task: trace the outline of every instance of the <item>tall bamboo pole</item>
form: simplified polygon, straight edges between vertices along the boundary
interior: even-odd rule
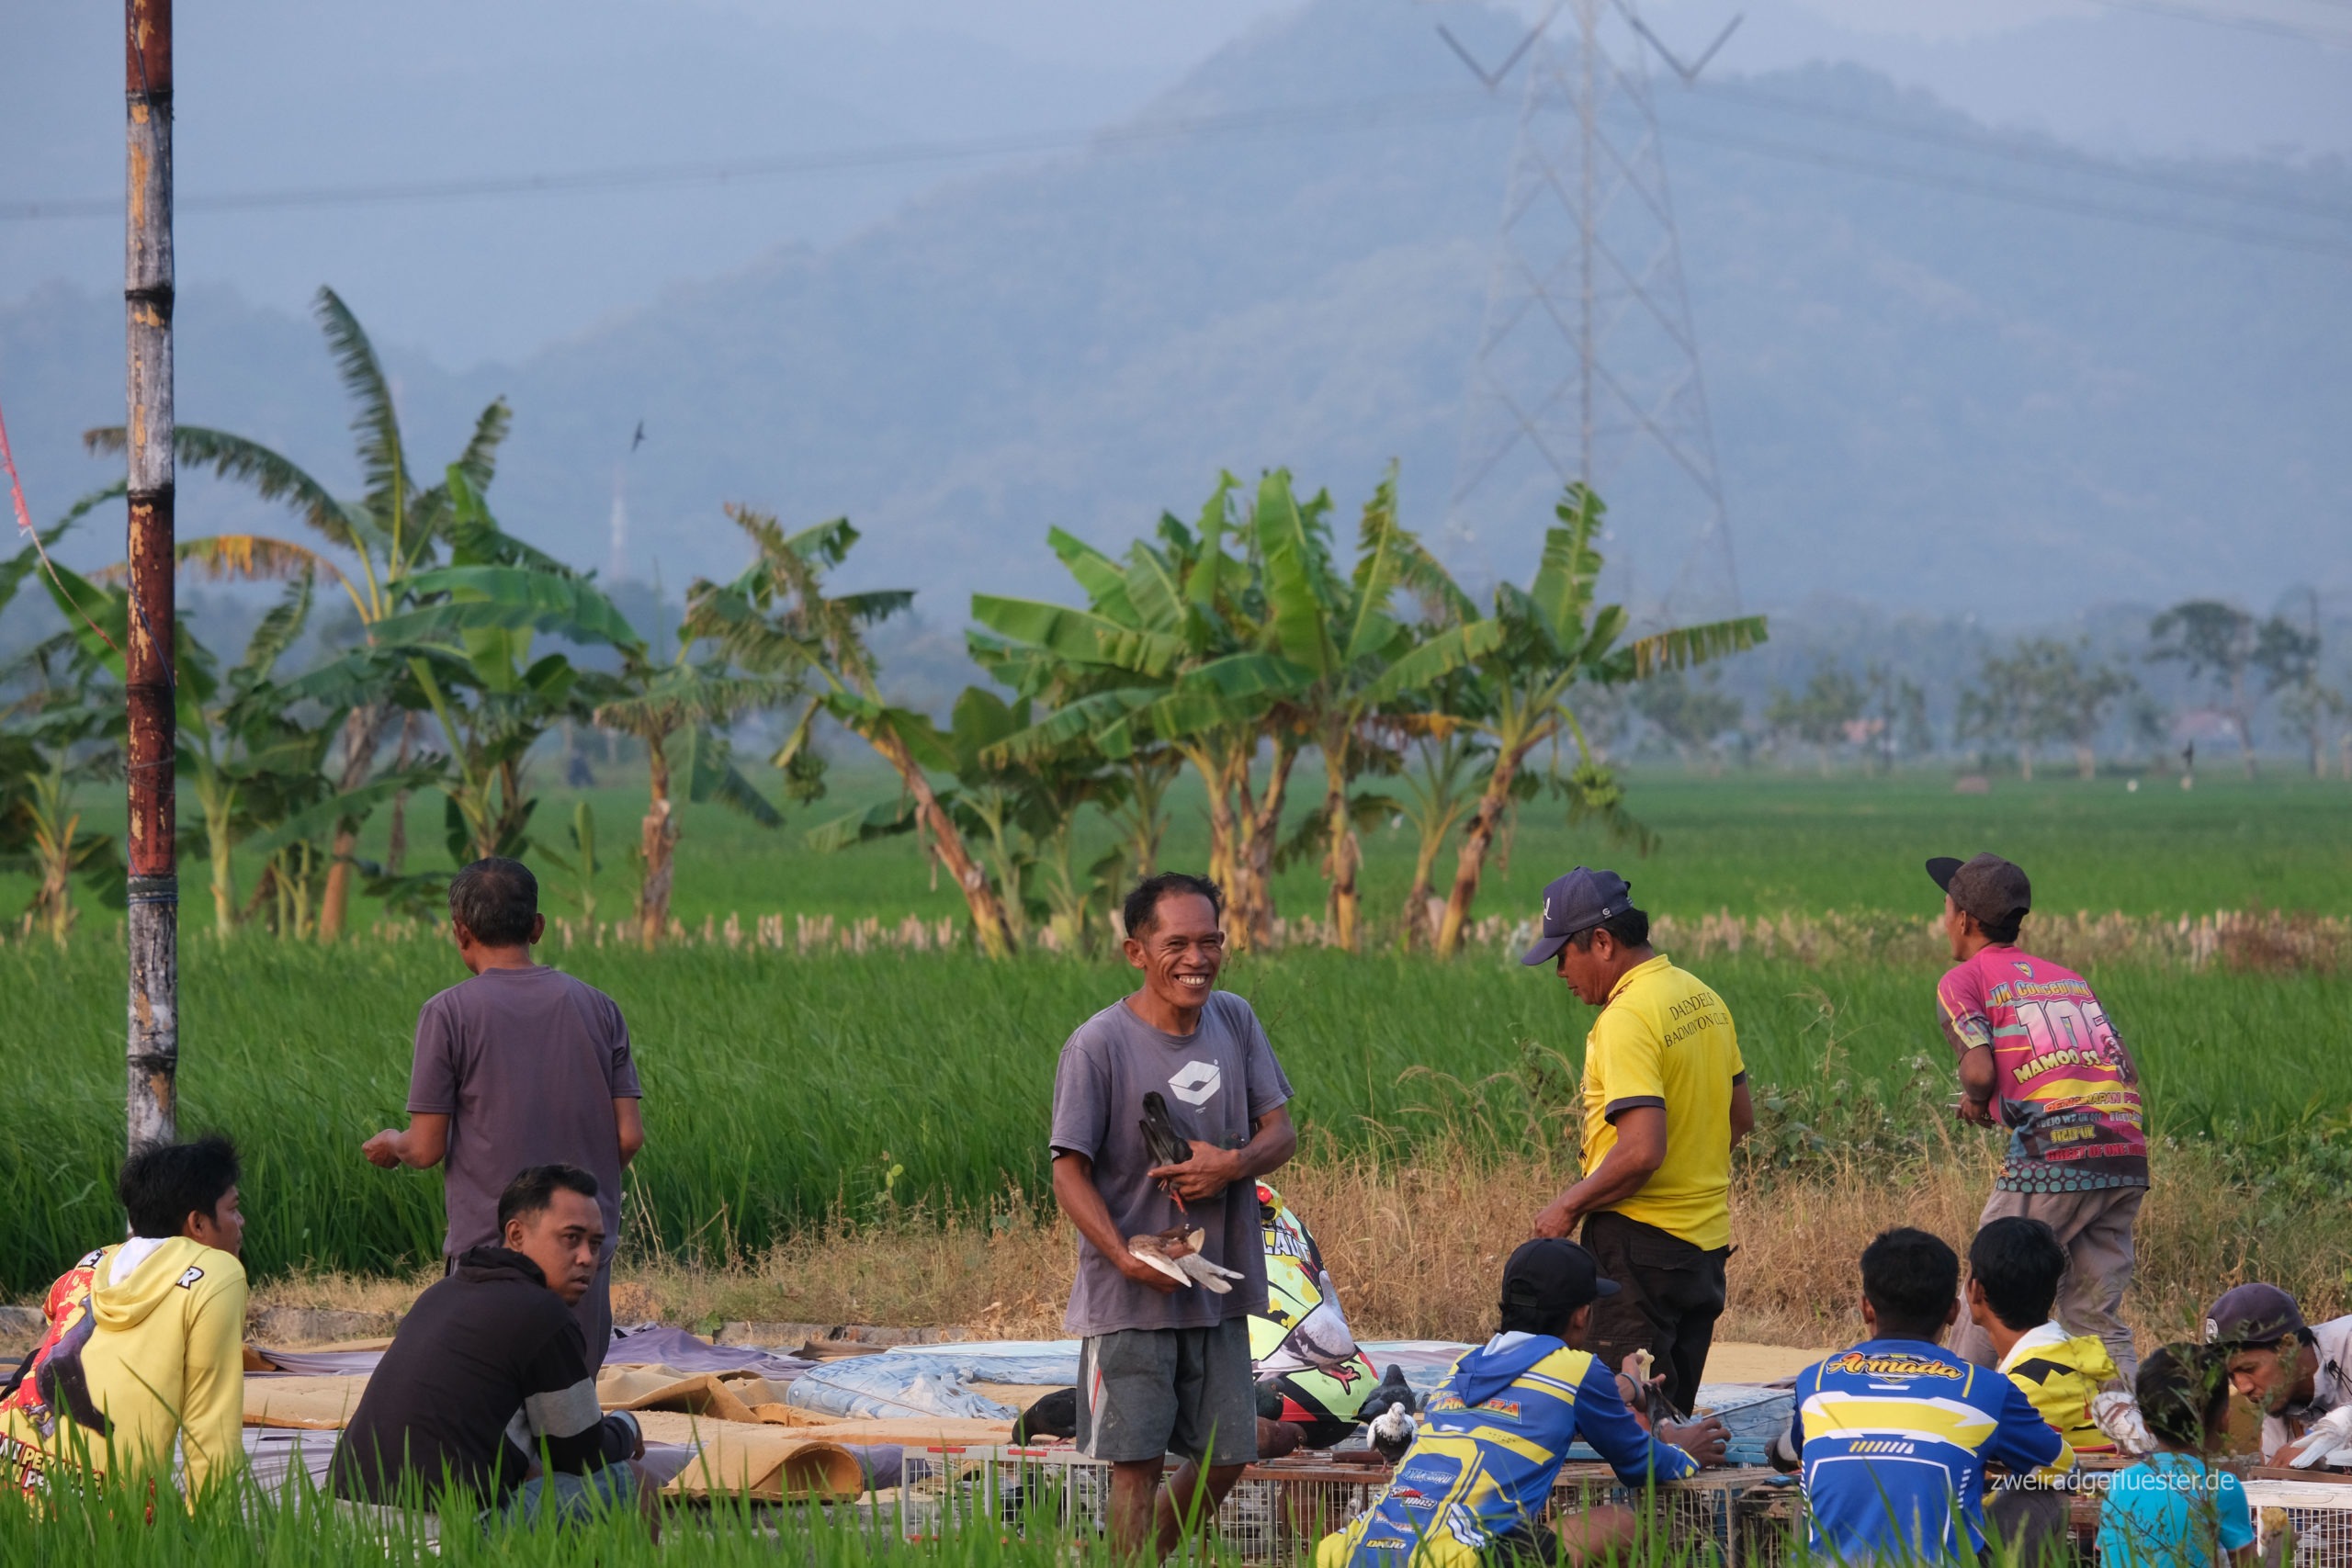
[[[176,1120],[177,993],[175,827],[174,799],[175,487],[172,322],[174,301],[172,232],[172,0],[126,0],[127,183],[126,259],[129,624],[125,653],[128,716],[128,1145],[132,1149],[174,1138]]]

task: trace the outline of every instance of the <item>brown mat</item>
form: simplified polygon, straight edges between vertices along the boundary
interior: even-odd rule
[[[604,1410],[660,1410],[701,1415],[729,1422],[802,1426],[825,1424],[815,1413],[787,1411],[783,1390],[755,1373],[689,1374],[660,1364],[605,1367],[597,1379],[598,1400]]]
[[[244,1379],[243,1425],[247,1427],[329,1430],[345,1427],[368,1383],[367,1377],[281,1375]]]
[[[663,1488],[665,1496],[746,1496],[762,1501],[854,1497],[864,1490],[864,1471],[856,1456],[834,1440],[793,1435],[786,1429],[766,1424],[732,1422],[672,1411],[646,1411],[639,1416],[647,1441],[691,1446],[698,1451]]]
[[[967,1385],[975,1392],[1015,1409],[1024,1411],[1046,1395],[1069,1388],[1069,1384],[1053,1384],[1036,1385],[975,1382]]]
[[[833,1422],[820,1430],[827,1440],[851,1444],[898,1444],[910,1447],[1003,1445],[1011,1442],[1012,1423],[920,1415]]]
[[[1746,1342],[1717,1340],[1710,1348],[1704,1374],[1707,1382],[1757,1384],[1767,1384],[1795,1373],[1827,1358],[1834,1350],[1791,1348]]]

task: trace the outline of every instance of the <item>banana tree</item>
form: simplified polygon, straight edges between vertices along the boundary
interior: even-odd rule
[[[226,941],[238,920],[233,854],[239,836],[269,816],[272,805],[278,818],[320,794],[324,744],[340,715],[314,728],[299,723],[273,674],[278,660],[301,635],[312,605],[314,581],[305,572],[257,625],[240,661],[221,681],[209,654],[182,658],[177,674],[182,693],[182,711],[195,719],[179,727],[178,755],[192,776],[209,868],[216,935]]]
[[[1412,731],[1410,761],[1398,773],[1405,797],[1397,802],[1397,811],[1415,828],[1417,843],[1414,872],[1401,908],[1396,945],[1406,952],[1434,935],[1429,914],[1435,864],[1448,836],[1483,791],[1484,773],[1492,750],[1442,716],[1425,723],[1403,722]]]
[[[120,591],[108,592],[62,568],[42,574],[41,584],[67,619],[68,630],[38,643],[0,671],[0,685],[26,688],[0,715],[0,868],[29,874],[36,887],[25,918],[61,943],[76,919],[73,886],[77,877],[103,900],[119,907],[124,891],[125,864],[113,837],[84,829],[76,797],[83,784],[119,775],[123,726],[120,645],[127,639],[127,600]],[[0,608],[11,601],[39,562],[35,545],[30,544],[0,568]],[[40,535],[40,545],[55,544],[86,505]]]
[[[1357,873],[1362,857],[1354,822],[1367,804],[1350,795],[1375,720],[1384,711],[1499,647],[1502,628],[1493,620],[1456,619],[1416,629],[1395,617],[1393,602],[1399,586],[1413,586],[1443,604],[1460,596],[1437,563],[1397,522],[1394,466],[1363,509],[1353,573],[1342,578],[1333,567],[1328,537],[1316,511],[1295,503],[1286,473],[1276,469],[1262,479],[1251,526],[1263,561],[1272,651],[1310,672],[1308,681],[1283,699],[1314,735],[1324,761],[1326,784],[1321,831],[1336,942],[1351,952],[1357,946],[1360,909]]]
[[[78,878],[103,900],[120,906],[126,871],[114,837],[84,829],[75,797],[84,783],[120,776],[119,703],[97,702],[86,681],[77,678],[69,683],[45,685],[16,705],[0,734],[0,868],[30,874],[36,886],[25,917],[57,942],[64,942],[76,915],[73,886]]]
[[[1558,525],[1547,529],[1541,562],[1528,589],[1498,583],[1490,614],[1477,618],[1499,633],[1491,650],[1473,661],[1466,700],[1453,718],[1492,747],[1492,763],[1457,854],[1456,872],[1437,934],[1436,950],[1443,957],[1458,952],[1484,868],[1531,752],[1564,736],[1574,741],[1581,761],[1569,784],[1587,808],[1610,813],[1618,806],[1614,784],[1594,760],[1567,698],[1580,679],[1619,684],[1756,647],[1768,637],[1764,616],[1742,617],[1673,629],[1622,642],[1629,618],[1622,605],[1595,606],[1592,599],[1603,558],[1594,545],[1605,510],[1597,494],[1573,482],[1555,509]]]
[[[296,542],[256,535],[221,536],[184,543],[180,556],[219,576],[282,578],[306,568],[345,592],[370,641],[379,625],[413,604],[413,577],[435,564],[443,547],[468,529],[447,482],[420,488],[413,479],[389,378],[363,327],[333,289],[321,288],[312,307],[355,412],[351,424],[364,488],[356,499],[340,499],[304,468],[266,446],[230,433],[188,424],[176,427],[174,448],[178,464],[250,486],[262,501],[286,502],[334,555],[329,557]],[[387,727],[400,710],[388,689],[357,690],[344,720],[337,795],[350,804],[388,797],[366,789]],[[345,928],[359,817],[345,817],[335,823],[317,926],[321,940],[334,941]],[[512,416],[503,397],[483,409],[464,448],[449,469],[478,491],[489,486]],[[122,428],[107,427],[85,433],[92,451],[121,452],[126,443]],[[335,556],[346,558],[349,570],[336,570]]]
[[[740,575],[723,584],[697,579],[691,587],[682,637],[709,644],[734,665],[754,676],[805,680],[817,689],[773,761],[790,773],[808,752],[815,718],[825,713],[865,739],[898,773],[912,809],[967,903],[978,944],[989,956],[1004,956],[1012,946],[1006,907],[926,775],[926,768],[953,772],[955,753],[926,716],[888,704],[880,694],[877,665],[865,643],[865,629],[911,604],[911,591],[891,590],[837,595],[827,592],[825,574],[844,561],[860,535],[842,518],[786,535],[771,516],[731,504],[727,512],[752,542],[755,557]]]
[[[1261,945],[1271,937],[1273,912],[1269,875],[1292,768],[1309,738],[1284,700],[1312,679],[1308,670],[1272,652],[1258,561],[1226,550],[1228,534],[1250,547],[1255,530],[1237,530],[1230,507],[1235,480],[1226,474],[1202,511],[1197,531],[1163,513],[1156,542],[1136,541],[1122,563],[1056,528],[1048,542],[1089,596],[1085,611],[1038,601],[974,595],[972,615],[989,632],[975,640],[975,656],[1017,668],[1067,667],[1064,684],[1078,694],[1004,745],[1008,755],[1050,751],[1084,737],[1114,761],[1124,761],[1148,743],[1171,750],[1198,773],[1206,795],[1211,840],[1208,874],[1226,886],[1236,947]],[[1270,755],[1262,785],[1253,767],[1261,750]]]
[[[980,688],[967,688],[955,705],[948,739],[957,760],[957,788],[946,804],[968,833],[989,844],[1017,941],[1026,942],[1029,921],[1042,917],[1052,946],[1069,953],[1086,946],[1096,896],[1106,892],[1127,858],[1128,845],[1119,843],[1081,870],[1076,845],[1081,814],[1090,807],[1109,810],[1125,803],[1130,778],[1082,740],[1050,751],[1011,752],[1002,743],[1032,728],[1032,705],[1025,696],[1012,703]]]
[[[374,624],[369,642],[290,682],[289,694],[334,704],[360,700],[362,693],[396,705],[414,705],[431,713],[450,750],[448,762],[379,777],[364,787],[380,799],[428,782],[444,793],[446,840],[455,862],[524,852],[537,797],[529,790],[526,758],[547,729],[566,718],[585,718],[599,704],[623,694],[614,675],[579,670],[561,651],[534,655],[535,637],[553,634],[579,645],[608,645],[626,655],[642,647],[626,618],[587,580],[501,532],[465,472],[453,464],[447,472],[452,563],[405,576],[402,589],[408,607]],[[355,807],[375,800],[343,792]]]
[[[781,705],[803,689],[794,678],[732,676],[718,666],[690,662],[691,643],[682,637],[675,660],[665,663],[650,662],[639,649],[626,650],[620,680],[625,694],[605,701],[594,711],[596,724],[636,737],[645,744],[649,763],[649,807],[640,826],[638,918],[641,945],[650,951],[658,945],[669,923],[676,844],[680,837],[673,795],[674,763],[682,773],[686,797],[690,802],[718,802],[766,828],[780,827],[783,816],[735,767],[729,744],[715,728],[750,711]]]
[[[1146,737],[1134,740],[1113,764],[1119,775],[1115,787],[1105,784],[1093,799],[1119,835],[1118,868],[1133,877],[1149,877],[1156,870],[1168,823],[1168,793],[1186,764],[1182,756],[1166,743]],[[1120,674],[1063,660],[1042,649],[1019,646],[977,630],[967,631],[967,648],[974,660],[1017,694],[1022,712],[1056,711],[1085,696],[1123,684]],[[990,742],[986,765],[996,766],[1012,759],[1016,748],[1005,745],[1014,735]],[[1090,735],[1074,743],[1090,755],[1102,756]],[[1029,727],[1025,719],[1016,736],[1025,739]],[[1048,749],[1040,755],[1062,755]]]

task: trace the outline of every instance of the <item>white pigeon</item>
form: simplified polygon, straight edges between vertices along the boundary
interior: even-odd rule
[[[1187,1286],[1197,1283],[1218,1294],[1230,1293],[1230,1281],[1244,1276],[1209,1261],[1200,1251],[1205,1236],[1201,1229],[1178,1226],[1156,1235],[1130,1236],[1129,1253],[1151,1267]]]
[[[2153,1452],[2158,1446],[2132,1394],[2118,1390],[2098,1393],[2093,1400],[2092,1412],[2095,1424],[2126,1453],[2139,1456]]]
[[[2352,1404],[2331,1412],[2315,1421],[2297,1446],[2297,1450],[2287,1461],[2290,1468],[2301,1470],[2325,1465],[2332,1468],[2352,1461]]]
[[[1159,1235],[1136,1235],[1129,1238],[1129,1254],[1175,1280],[1181,1285],[1191,1286],[1193,1280],[1170,1255],[1168,1242]]]
[[[1240,1272],[1228,1269],[1212,1262],[1196,1250],[1178,1256],[1174,1260],[1180,1269],[1214,1293],[1220,1294],[1229,1293],[1231,1287],[1229,1281],[1244,1278]]]
[[[1374,1420],[1369,1428],[1373,1447],[1393,1466],[1409,1448],[1418,1428],[1416,1416],[1405,1404],[1393,1404]]]

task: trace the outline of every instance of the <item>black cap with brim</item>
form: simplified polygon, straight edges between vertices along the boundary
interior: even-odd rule
[[[1616,1294],[1622,1287],[1600,1275],[1596,1258],[1582,1247],[1565,1238],[1544,1237],[1525,1242],[1514,1252],[1506,1266],[1502,1283],[1501,1304],[1506,1311],[1517,1310],[1535,1314],[1542,1319],[1557,1320],[1601,1297]]]
[[[2030,881],[2019,866],[1987,852],[1964,862],[1950,857],[1936,857],[1926,862],[1927,873],[1956,907],[1989,928],[2003,926],[2020,919],[2031,909]]]

